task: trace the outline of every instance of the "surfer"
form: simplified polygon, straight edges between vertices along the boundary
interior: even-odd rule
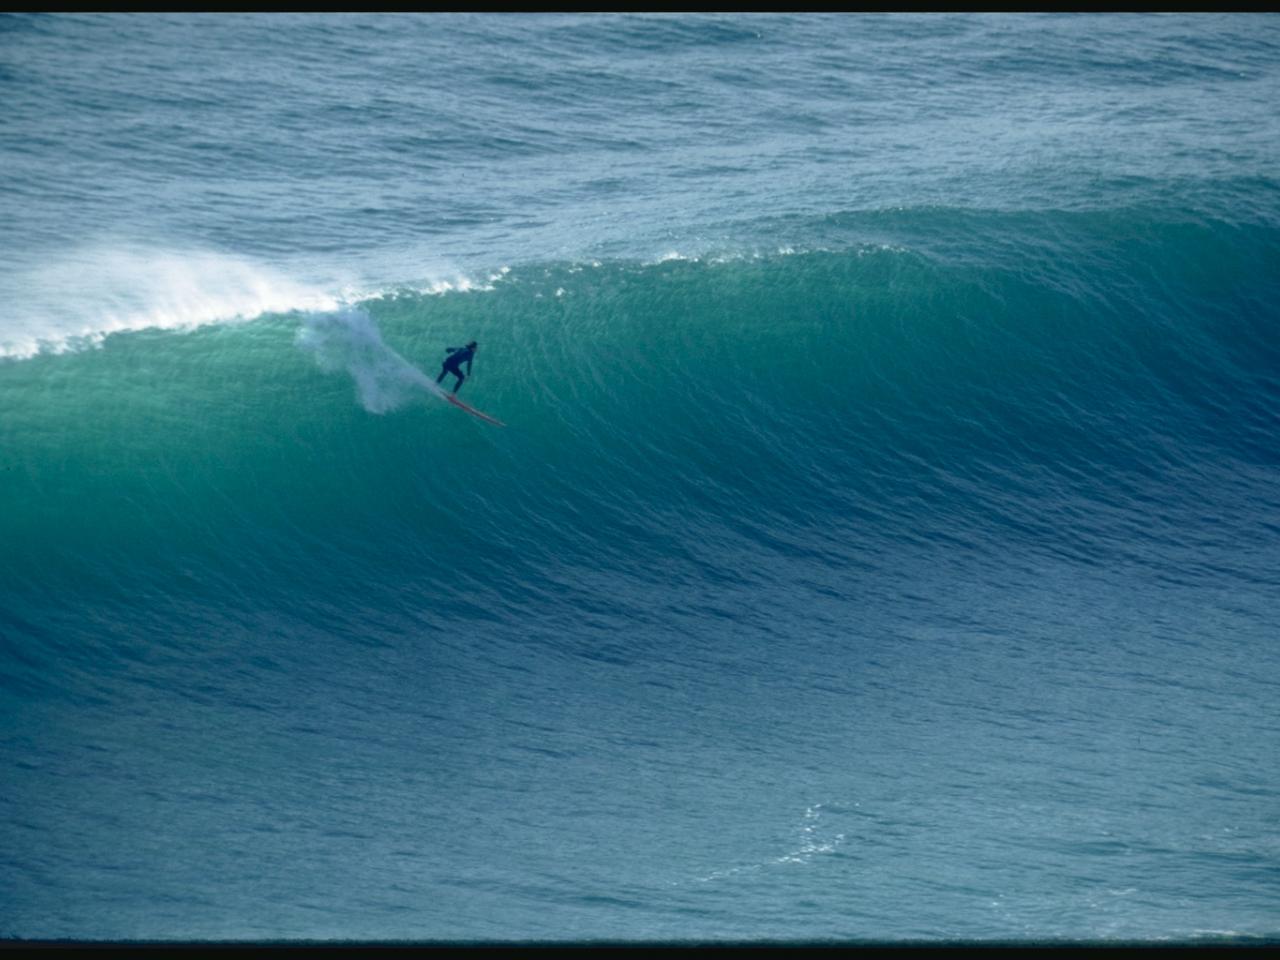
[[[435,383],[439,384],[448,373],[457,376],[457,382],[453,389],[453,393],[457,393],[466,377],[471,374],[472,361],[478,344],[473,339],[464,348],[452,347],[446,348],[447,357],[443,363],[442,370]],[[464,362],[467,367],[466,375],[462,373],[461,367]]]

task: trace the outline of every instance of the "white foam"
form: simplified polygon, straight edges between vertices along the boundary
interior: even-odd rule
[[[25,271],[0,283],[0,296],[6,304],[6,314],[0,318],[0,356],[17,358],[99,345],[108,334],[143,329],[192,329],[209,324],[249,320],[264,314],[304,310],[335,310],[341,304],[343,295],[333,292],[335,286],[300,281],[275,268],[223,253],[194,250],[153,250],[135,246],[96,246],[79,249],[58,260]]]
[[[689,262],[698,262],[701,258],[697,255],[685,254],[674,250],[670,250],[645,263],[648,265],[657,265],[674,261]]]
[[[332,313],[363,301],[410,292],[425,295],[492,290],[511,270],[505,265],[478,281],[455,269],[436,268],[427,279],[406,285],[379,285],[314,264],[301,268],[258,262],[243,256],[192,248],[157,248],[130,242],[100,242],[72,250],[56,260],[0,278],[0,302],[6,306],[0,317],[0,358],[22,358],[99,346],[110,334],[147,329],[190,330],[209,325],[250,321],[267,313]]]
[[[505,265],[497,270],[490,272],[484,282],[478,282],[472,278],[458,272],[446,278],[435,278],[406,287],[410,292],[426,295],[438,295],[457,292],[488,292],[495,289],[495,284],[506,278],[511,268]]]
[[[807,864],[816,856],[835,852],[847,839],[844,833],[829,834],[820,825],[825,804],[816,804],[806,808],[803,821],[799,831],[800,839],[798,846],[788,852],[763,862],[752,863],[721,869],[697,878],[698,883],[708,883],[744,873],[761,871],[772,866],[795,864]]]

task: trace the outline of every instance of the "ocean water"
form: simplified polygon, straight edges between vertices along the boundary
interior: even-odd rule
[[[0,937],[27,939],[563,941],[1267,941],[1280,937],[1280,27],[1277,15],[56,15],[0,15]],[[496,428],[444,403],[434,381],[446,348],[472,339],[480,345],[461,397],[507,424]]]

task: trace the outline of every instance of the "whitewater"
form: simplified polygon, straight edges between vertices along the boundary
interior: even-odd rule
[[[0,935],[10,940],[742,943],[1275,943],[1280,889],[1280,345],[1280,21],[1274,14],[0,14]],[[480,343],[460,398],[507,424],[498,429],[442,401],[446,347]]]

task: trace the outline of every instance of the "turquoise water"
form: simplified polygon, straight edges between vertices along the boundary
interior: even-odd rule
[[[1251,941],[1279,935],[1280,598],[1280,182],[1280,19],[1273,15],[484,15],[4,15],[0,23],[0,662],[0,935],[32,939]],[[490,426],[442,402],[434,386],[445,346],[481,344],[462,398],[507,424]]]

